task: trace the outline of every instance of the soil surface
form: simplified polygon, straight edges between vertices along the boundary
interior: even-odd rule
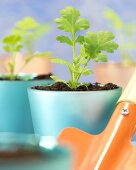
[[[21,76],[15,76],[13,80],[12,80],[8,77],[0,77],[0,80],[5,80],[10,81],[8,80],[13,81],[27,81],[38,80],[51,79],[51,77],[49,77],[53,74],[49,73],[51,74],[41,75],[39,75],[35,77],[31,78],[30,79],[28,75],[28,78],[26,75],[27,78],[24,77],[23,79]]]
[[[89,83],[88,85],[81,85],[76,89],[72,89],[64,83],[62,82],[57,82],[52,85],[48,86],[36,86],[31,88],[39,90],[55,91],[97,91],[106,90],[110,90],[120,88],[116,85],[111,83],[106,83],[108,84],[103,85],[99,83],[95,83],[93,84]]]
[[[39,75],[34,78],[34,80],[40,80],[47,79],[51,79],[51,77],[49,77],[53,74],[49,73],[51,74],[43,75]]]

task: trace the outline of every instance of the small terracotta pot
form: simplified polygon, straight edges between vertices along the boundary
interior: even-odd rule
[[[52,72],[52,66],[49,58],[48,57],[46,58],[40,58],[36,57],[33,59],[21,70],[19,69],[23,66],[25,59],[26,56],[21,55],[23,54],[18,53],[16,59],[16,64],[15,73],[18,73],[18,71],[22,73],[29,74],[35,73],[38,74],[48,74]],[[3,66],[2,73],[7,73],[10,71],[6,69],[10,60],[10,58],[6,56],[7,57],[3,57],[1,61]]]
[[[120,86],[122,86],[123,90],[125,88],[134,71],[136,67],[136,66],[124,66],[123,64],[113,63],[107,63],[103,64],[96,64],[95,67],[96,82],[101,82],[99,83],[105,84],[111,82]]]

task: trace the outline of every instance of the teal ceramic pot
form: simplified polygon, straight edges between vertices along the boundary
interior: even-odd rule
[[[0,83],[0,133],[6,133],[4,132],[13,133],[33,133],[33,129],[32,120],[31,116],[29,103],[28,99],[27,88],[31,86],[40,85],[46,85],[53,81],[51,80],[45,80],[21,81],[9,81],[1,80]]]
[[[18,152],[18,150],[15,152],[11,151],[11,147],[10,150],[8,152],[1,154],[0,152],[0,169],[3,170],[71,170],[71,161],[70,152],[64,148],[63,148],[57,144],[57,142],[51,138],[47,137],[48,138],[44,137],[44,138],[40,139],[39,144],[40,145],[34,148],[33,149],[32,145],[25,146],[25,148],[24,148]],[[24,140],[20,140],[20,145],[23,146],[24,142]]]
[[[117,101],[119,98],[121,94],[121,88],[116,89],[112,90],[99,91],[81,92],[71,92],[49,91],[45,91],[29,88],[28,92],[29,94],[29,99],[30,103],[33,122],[35,133],[39,134],[42,136],[55,136],[57,137],[60,132],[61,132],[63,128],[68,127],[75,127],[85,131],[89,133],[96,134],[100,133],[105,127],[110,118],[115,106]]]

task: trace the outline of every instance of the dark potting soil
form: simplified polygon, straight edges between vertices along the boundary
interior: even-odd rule
[[[11,80],[8,76],[2,77],[0,77],[0,80],[5,80],[10,81],[8,80],[12,81],[27,81],[38,80],[42,80],[47,79],[45,80],[50,79],[52,78],[49,76],[53,75],[50,73],[45,75],[44,74],[36,76],[36,77],[31,78],[31,75],[29,78],[29,75],[25,77],[17,76],[15,76],[13,80]]]
[[[34,80],[40,80],[47,79],[51,79],[50,75],[51,76],[52,76],[51,72],[50,74],[44,75],[39,75],[34,78]]]
[[[89,83],[88,85],[81,85],[76,89],[72,89],[64,83],[62,82],[57,82],[52,85],[48,86],[36,86],[31,88],[39,90],[55,91],[95,91],[106,90],[110,90],[120,88],[116,85],[111,83],[106,83],[108,84],[103,85],[99,83],[95,83],[93,84]]]

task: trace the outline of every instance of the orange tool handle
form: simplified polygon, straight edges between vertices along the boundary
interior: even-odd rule
[[[61,134],[58,139],[60,143],[67,145],[71,148],[74,156],[73,170],[136,170],[136,148],[131,144],[131,140],[133,136],[136,129],[136,89],[135,85],[136,79],[136,72],[135,72],[127,87],[123,94],[119,100],[114,112],[105,130],[101,134],[97,135],[91,135],[77,129],[73,128],[68,128],[64,130]]]

